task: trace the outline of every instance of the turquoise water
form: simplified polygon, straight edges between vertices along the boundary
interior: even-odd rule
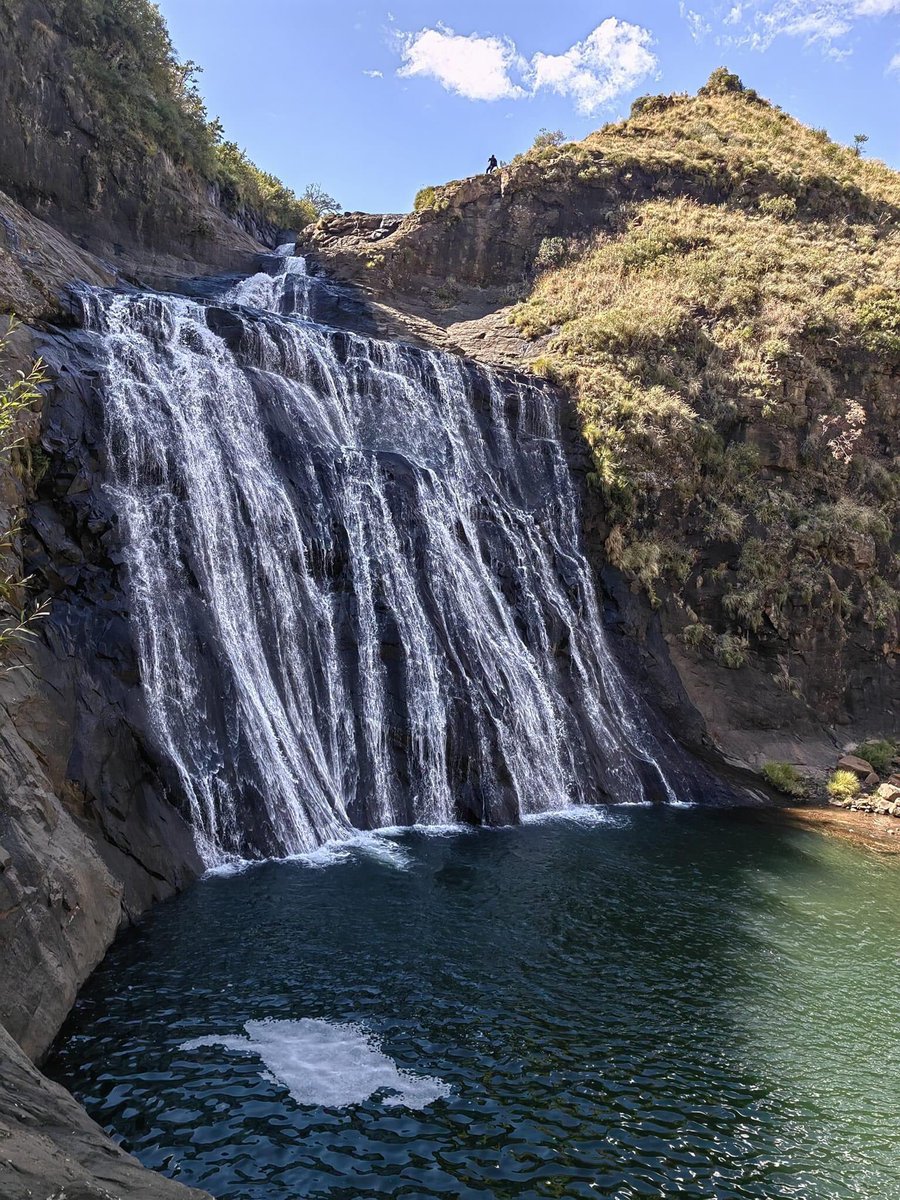
[[[229,1200],[293,1200],[297,1197],[711,1197],[900,1200],[900,1037],[900,864],[810,834],[771,828],[735,814],[630,809],[497,831],[389,834],[308,863],[269,864],[201,883],[121,938],[84,991],[48,1066],[144,1163]]]

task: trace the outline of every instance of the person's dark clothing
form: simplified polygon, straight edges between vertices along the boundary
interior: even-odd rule
[[[489,174],[495,171],[498,167],[498,161],[496,156],[492,155],[489,160],[486,172]]]

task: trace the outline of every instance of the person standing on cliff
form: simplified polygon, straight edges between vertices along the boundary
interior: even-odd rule
[[[489,174],[493,173],[498,167],[498,161],[495,155],[492,154],[489,159],[487,168],[485,173]]]

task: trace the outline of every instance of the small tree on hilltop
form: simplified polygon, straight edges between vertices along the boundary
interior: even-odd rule
[[[543,126],[539,131],[534,140],[532,145],[532,149],[542,149],[560,146],[566,142],[567,138],[565,134],[562,130],[551,130]]]
[[[327,215],[342,212],[342,206],[318,184],[312,183],[307,186],[300,199],[311,205],[317,216]]]
[[[869,136],[863,133],[854,134],[854,150],[857,157],[861,157],[864,145],[869,141]]]

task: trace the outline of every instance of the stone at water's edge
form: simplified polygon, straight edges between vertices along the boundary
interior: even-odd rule
[[[146,1170],[120,1148],[85,1113],[68,1092],[42,1075],[0,1026],[0,1196],[5,1200],[64,1200],[175,1200],[208,1200],[207,1193],[186,1187]]]
[[[848,754],[843,756],[838,760],[837,769],[850,771],[856,774],[865,781],[875,773],[871,764],[858,756],[852,754]]]
[[[0,842],[5,856],[0,881],[0,1022],[32,1058],[39,1059],[51,1042],[87,976],[100,961],[122,924],[197,876],[202,868],[182,819],[141,782],[136,747],[132,744],[130,761],[124,729],[113,730],[115,699],[93,691],[61,649],[58,659],[37,645],[28,656],[19,654],[19,668],[5,676],[0,701]],[[71,776],[79,770],[74,757],[83,753],[80,736],[94,728],[99,758],[107,757],[93,777],[120,784],[119,790],[100,796],[76,785]],[[81,703],[75,705],[75,691],[86,688]]]

